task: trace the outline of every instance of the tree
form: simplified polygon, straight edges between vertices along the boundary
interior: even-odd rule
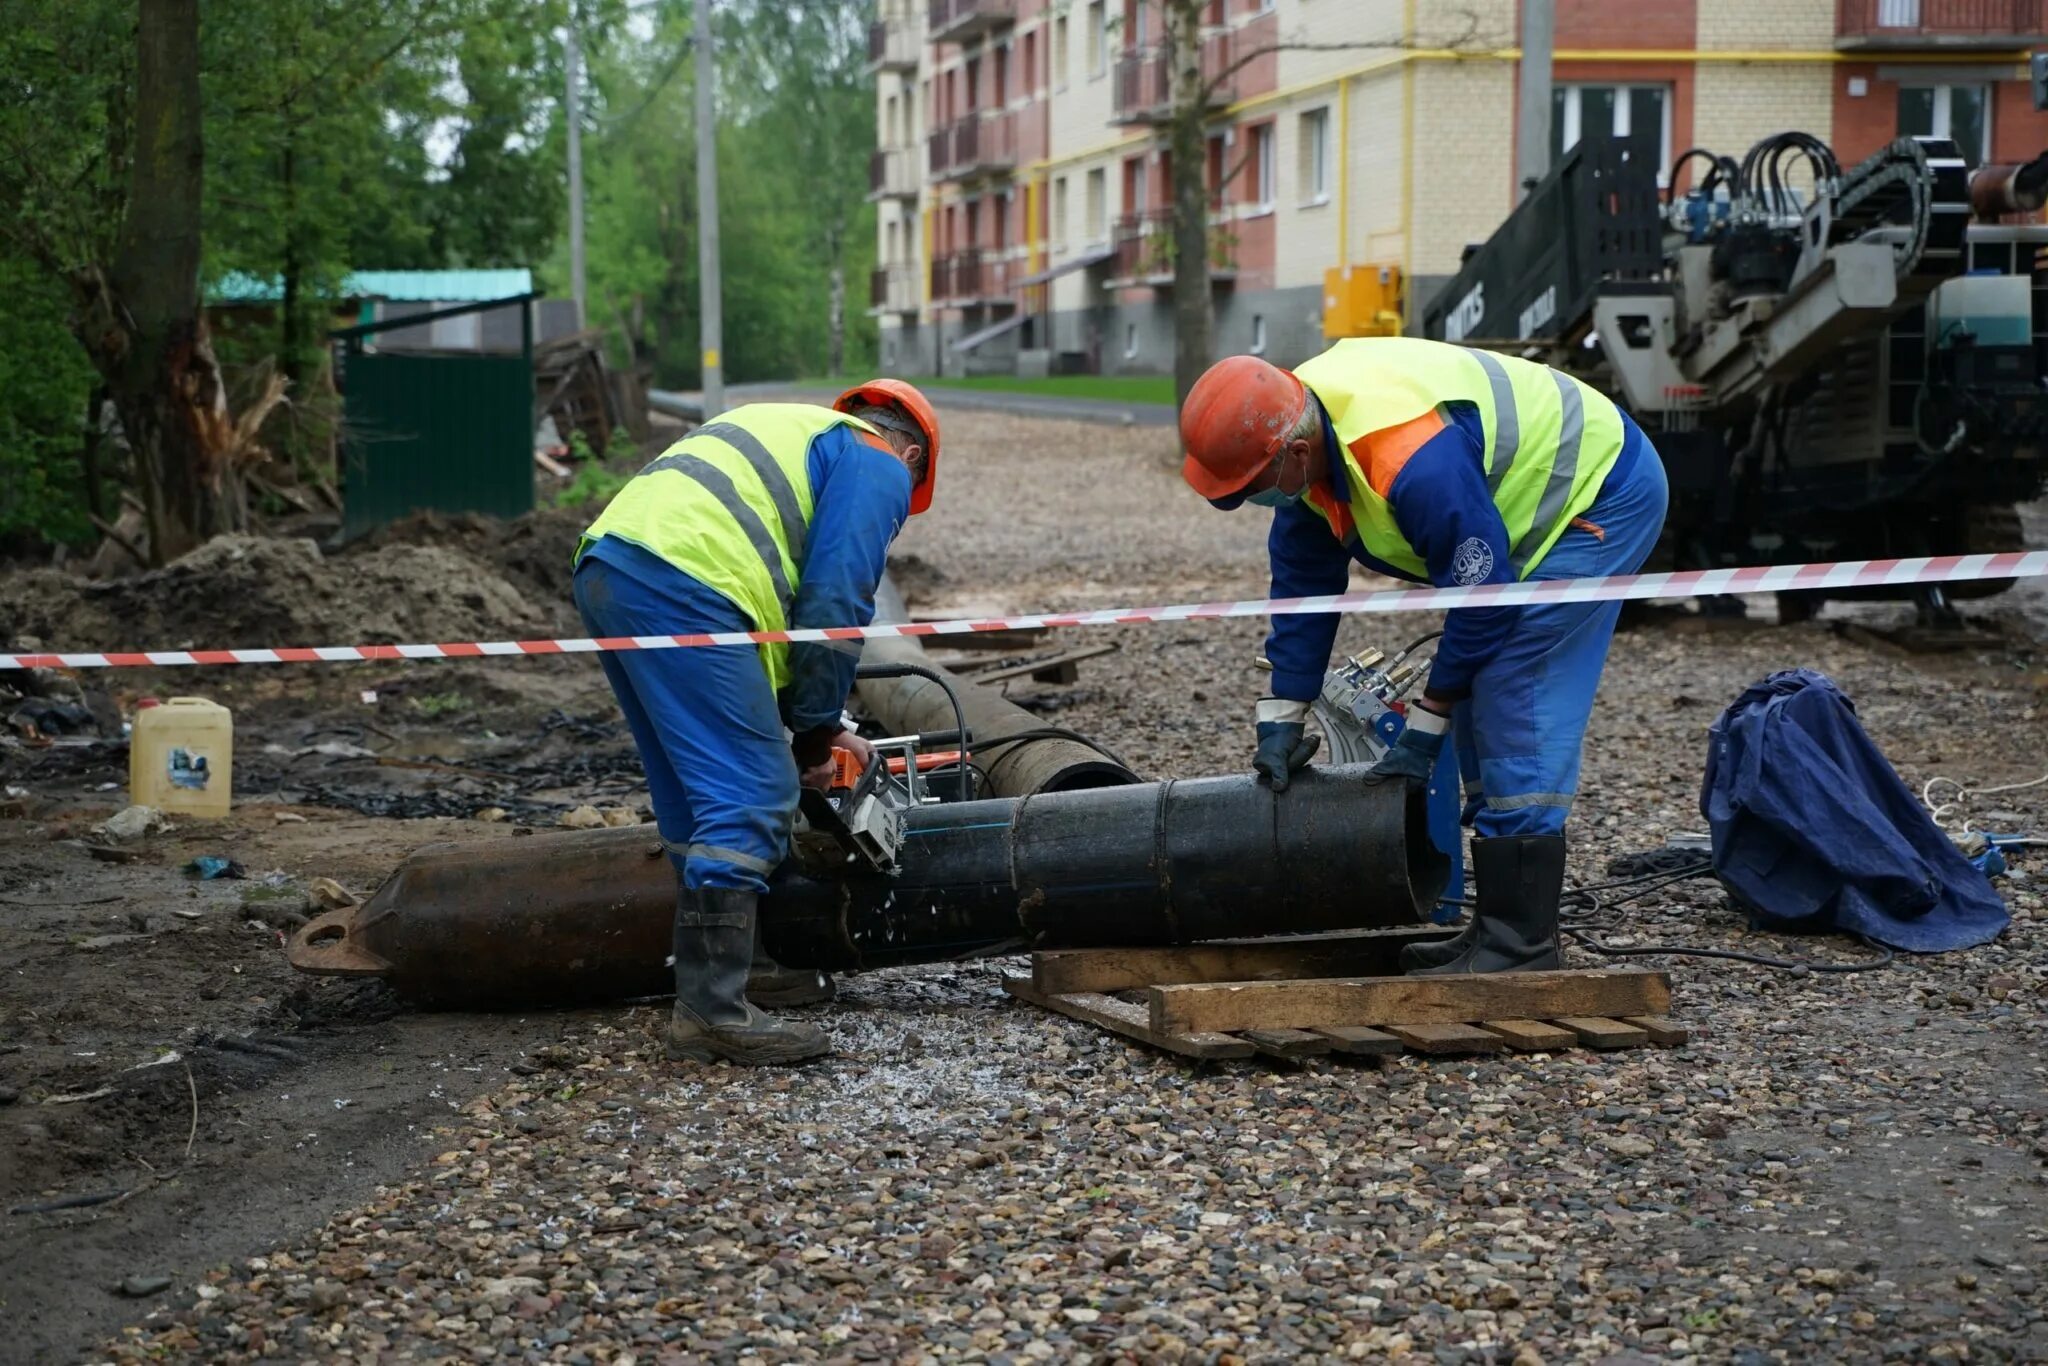
[[[874,84],[865,67],[866,0],[820,0],[815,4],[794,7],[780,0],[743,0],[730,11],[730,29],[739,55],[754,78],[743,86],[762,94],[761,108],[743,112],[752,123],[787,134],[785,163],[804,186],[805,228],[826,271],[828,284],[825,364],[829,374],[843,374],[846,360],[846,296],[851,250],[861,245],[872,251],[873,233],[866,197],[866,169],[874,149]]]
[[[1402,50],[1418,47],[1460,50],[1479,48],[1477,15],[1467,9],[1450,12],[1445,26],[1452,36],[1425,41],[1408,34],[1351,42],[1325,42],[1281,36],[1272,41],[1246,44],[1204,70],[1203,16],[1210,0],[1151,0],[1161,8],[1163,41],[1160,55],[1168,73],[1168,110],[1165,121],[1170,160],[1173,278],[1172,293],[1176,335],[1175,382],[1177,398],[1182,400],[1213,359],[1214,312],[1212,295],[1207,144],[1208,127],[1234,75],[1255,61],[1282,51]],[[1228,168],[1214,191],[1218,196],[1243,167]]]

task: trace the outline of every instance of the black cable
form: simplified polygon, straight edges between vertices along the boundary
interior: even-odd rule
[[[1859,973],[1889,967],[1896,959],[1895,951],[1862,935],[1854,936],[1865,945],[1880,955],[1872,960],[1848,963],[1783,957],[1732,950],[1661,944],[1623,947],[1606,944],[1593,933],[1614,928],[1610,923],[1596,926],[1560,924],[1560,932],[1593,951],[1611,957],[1663,956],[1703,958],[1747,963],[1777,970],[1835,974]],[[1585,906],[1581,914],[1590,915],[1617,908],[1669,885],[1713,874],[1712,861],[1704,859],[1694,866],[1653,872],[1567,889],[1560,901],[1560,912],[1566,912],[1566,903],[1578,900]],[[1598,893],[1637,888],[1612,902],[1603,900]],[[1470,899],[1445,899],[1441,904],[1472,906]]]
[[[942,689],[951,704],[956,719],[956,733],[963,753],[969,749],[970,733],[958,692],[944,674],[928,667],[905,663],[876,663],[857,665],[856,678],[871,678],[918,677],[934,683]],[[970,767],[963,762],[959,774],[959,800],[971,801],[974,795]]]

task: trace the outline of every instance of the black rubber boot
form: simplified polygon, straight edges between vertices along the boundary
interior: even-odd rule
[[[823,1004],[836,998],[836,986],[830,974],[814,969],[787,968],[775,960],[766,949],[757,915],[754,947],[750,973],[745,990],[748,1000],[761,1007],[774,1009]]]
[[[1411,975],[1446,975],[1555,969],[1563,966],[1557,928],[1565,865],[1565,842],[1562,836],[1524,836],[1474,839],[1472,849],[1477,903],[1470,938],[1456,956],[1437,964],[1411,970]]]
[[[754,955],[758,903],[755,893],[725,889],[688,890],[679,889],[673,936],[677,997],[664,1042],[670,1059],[710,1062],[722,1060],[744,1065],[774,1065],[801,1062],[828,1054],[831,1044],[816,1026],[780,1020],[749,1003],[744,992]]]
[[[1405,946],[1399,951],[1399,966],[1405,974],[1444,964],[1460,956],[1472,945],[1478,923],[1476,908],[1458,933],[1445,939]]]

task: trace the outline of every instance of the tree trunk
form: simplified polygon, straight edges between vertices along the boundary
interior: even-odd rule
[[[828,374],[838,376],[843,373],[845,345],[845,299],[846,291],[844,262],[836,253],[829,267],[828,320]]]
[[[1174,275],[1173,300],[1176,340],[1174,377],[1177,397],[1182,401],[1211,361],[1213,324],[1209,252],[1208,209],[1206,187],[1206,95],[1201,67],[1200,0],[1165,0],[1166,53],[1171,75],[1171,108],[1169,130]]]
[[[304,254],[300,246],[300,227],[298,218],[295,126],[286,119],[281,160],[283,199],[283,229],[280,334],[281,372],[296,390],[303,377],[307,330],[303,316],[302,277],[304,270]]]
[[[219,368],[206,335],[199,294],[203,162],[198,0],[140,0],[133,175],[121,243],[110,271],[83,270],[71,281],[78,308],[75,329],[106,385],[134,456],[136,477],[149,515],[150,555],[159,564],[220,531],[239,529],[245,522],[240,482],[226,465],[232,430]]]

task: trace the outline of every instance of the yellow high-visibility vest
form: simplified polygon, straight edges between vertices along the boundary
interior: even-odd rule
[[[734,408],[675,443],[631,479],[581,536],[577,558],[602,536],[615,536],[639,546],[728,598],[761,631],[784,630],[800,584],[813,505],[807,457],[811,440],[841,424],[875,435],[873,427],[851,416],[816,405],[760,403]],[[788,645],[769,643],[759,648],[771,685],[778,691],[789,683]]]
[[[1388,501],[1372,488],[1362,458],[1369,435],[1408,423],[1449,401],[1473,404],[1482,422],[1486,479],[1506,527],[1514,578],[1525,579],[1570,525],[1591,506],[1620,454],[1625,435],[1621,414],[1609,399],[1569,375],[1533,362],[1425,339],[1392,337],[1344,339],[1294,372],[1321,401],[1343,448],[1350,503],[1346,505],[1313,489],[1307,502],[1345,542],[1354,530],[1362,548],[1374,558],[1423,580],[1428,578],[1425,563],[1398,528]]]

